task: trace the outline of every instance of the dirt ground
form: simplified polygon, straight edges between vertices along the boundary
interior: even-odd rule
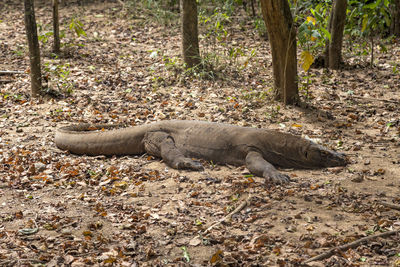
[[[1,1],[0,6],[0,70],[22,71],[26,74],[0,75],[0,266],[84,266],[88,265],[127,266],[301,266],[308,259],[332,248],[382,232],[400,229],[400,170],[400,81],[399,74],[400,50],[398,39],[387,44],[387,53],[377,51],[373,69],[368,67],[369,55],[361,56],[349,50],[350,44],[345,41],[344,58],[346,65],[341,71],[311,70],[308,89],[300,88],[305,107],[285,107],[271,99],[272,71],[269,43],[260,37],[246,14],[239,10],[227,27],[227,45],[212,44],[202,39],[201,48],[204,55],[216,52],[220,60],[212,72],[186,75],[180,66],[180,36],[177,21],[163,26],[142,9],[124,6],[119,3],[99,3],[82,6],[72,4],[60,9],[62,30],[66,28],[72,16],[76,16],[83,24],[88,37],[77,37],[68,33],[62,41],[64,54],[55,60],[50,54],[51,40],[42,47],[42,66],[49,69],[49,86],[64,92],[65,97],[30,100],[29,60],[25,36],[22,4],[13,4],[20,1]],[[143,155],[132,157],[92,157],[71,155],[54,147],[54,134],[57,127],[77,122],[142,124],[166,119],[193,119],[275,129],[309,137],[326,146],[349,155],[350,163],[347,167],[310,170],[283,170],[293,181],[283,186],[266,184],[262,178],[250,176],[244,167],[222,166],[203,161],[205,172],[179,171],[169,168],[162,161]],[[400,236],[395,234],[387,237],[372,239],[356,247],[335,252],[331,257],[309,263],[310,266],[400,266]],[[39,1],[36,5],[36,17],[42,33],[51,26],[51,6]],[[232,60],[226,50],[241,47],[243,53]],[[238,207],[243,207],[221,223],[215,224]],[[392,209],[386,203],[395,204]]]

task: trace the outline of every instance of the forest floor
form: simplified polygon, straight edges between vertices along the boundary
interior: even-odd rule
[[[23,5],[3,0],[0,4],[0,70],[18,70],[26,74],[0,75],[0,266],[84,266],[88,265],[125,266],[208,266],[298,266],[308,259],[335,247],[386,231],[400,230],[400,185],[400,80],[399,76],[400,46],[395,40],[388,44],[384,53],[377,49],[373,68],[369,67],[369,55],[358,55],[355,44],[344,43],[344,59],[346,66],[340,71],[310,69],[308,88],[302,84],[300,92],[305,106],[299,107],[285,106],[271,99],[272,69],[269,43],[258,35],[248,15],[238,10],[225,27],[227,31],[226,42],[201,38],[201,49],[213,70],[190,74],[183,72],[180,61],[180,37],[178,20],[159,22],[157,15],[139,7],[121,9],[121,3],[96,4],[79,6],[73,4],[60,8],[61,26],[68,31],[63,41],[63,55],[56,59],[50,54],[51,40],[42,46],[42,64],[49,81],[49,86],[62,92],[64,97],[58,98],[44,97],[38,100],[30,99],[29,61],[23,17]],[[169,168],[158,159],[146,156],[128,157],[92,157],[71,155],[54,147],[54,134],[57,127],[79,122],[143,124],[166,119],[200,120],[229,123],[244,126],[269,128],[309,137],[326,146],[349,155],[350,163],[347,167],[309,170],[280,170],[291,177],[292,182],[283,186],[266,184],[262,178],[249,176],[245,167],[222,166],[203,161],[206,170],[199,172],[180,171]],[[355,247],[335,252],[328,258],[308,264],[312,266],[400,266],[400,234],[372,239]],[[40,34],[51,30],[51,7],[39,1],[36,5],[36,18],[40,26]],[[88,37],[75,37],[66,27],[74,15],[81,21]],[[222,219],[239,206],[243,208],[222,223],[209,227]],[[201,24],[201,35],[206,37],[207,29]],[[298,67],[300,77],[306,76]],[[394,204],[392,209],[384,203]]]

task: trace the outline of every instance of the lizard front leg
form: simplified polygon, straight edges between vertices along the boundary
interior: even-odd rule
[[[166,133],[161,131],[153,132],[146,133],[144,139],[144,143],[145,149],[148,154],[160,157],[171,167],[175,169],[186,169],[200,171],[204,169],[201,163],[190,158],[184,156],[180,150],[176,147],[173,139],[170,135]]]
[[[258,176],[263,177],[275,183],[279,184],[288,183],[290,180],[289,176],[288,176],[277,171],[275,167],[270,163],[263,158],[262,154],[256,151],[250,151],[247,155],[245,160],[246,162],[246,166],[250,172]]]

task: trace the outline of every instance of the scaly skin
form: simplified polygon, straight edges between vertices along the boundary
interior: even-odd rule
[[[275,166],[286,168],[312,168],[342,166],[347,165],[347,159],[345,155],[325,148],[310,141],[297,136],[272,130],[242,127],[227,124],[196,121],[173,121],[157,122],[150,124],[126,128],[117,128],[111,125],[93,125],[85,124],[63,127],[57,130],[55,140],[57,147],[75,154],[100,155],[134,155],[146,153],[161,158],[170,166],[177,169],[203,170],[203,166],[192,158],[204,159],[217,163],[237,165],[246,165],[250,172],[275,183],[284,183],[289,182],[289,177],[277,171]],[[100,130],[93,132],[93,127]]]

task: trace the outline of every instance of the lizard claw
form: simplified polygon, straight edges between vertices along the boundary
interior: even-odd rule
[[[200,162],[196,161],[186,158],[176,164],[176,168],[179,169],[185,169],[189,170],[200,171],[204,170],[204,168],[202,164]]]
[[[265,174],[263,176],[267,179],[265,180],[273,183],[276,184],[285,184],[290,182],[290,178],[288,175],[284,174],[281,173],[276,171],[276,172],[263,173]]]

